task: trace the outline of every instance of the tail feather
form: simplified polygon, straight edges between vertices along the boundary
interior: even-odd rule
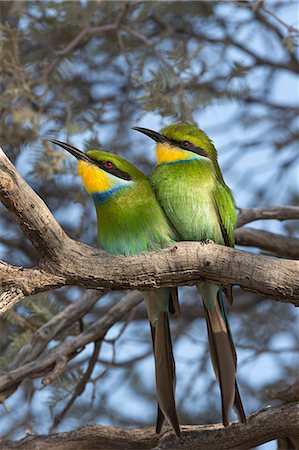
[[[162,430],[163,425],[165,421],[165,417],[158,403],[157,406],[157,412],[156,429],[156,434],[160,434]]]
[[[157,404],[157,410],[156,429],[156,434],[160,434],[164,423],[165,421],[165,417],[160,407],[159,402]],[[154,354],[155,356],[155,329],[151,324],[151,330],[152,342]]]
[[[229,420],[230,412],[234,404],[237,411],[240,421],[245,422],[245,414],[238,388],[236,378],[237,357],[236,352],[232,338],[223,300],[221,291],[217,286],[206,283],[203,283],[197,287],[203,297],[208,333],[209,345],[213,367],[220,386],[222,405],[222,417],[224,426],[229,426]]]
[[[180,430],[176,410],[174,393],[175,391],[176,378],[175,373],[175,364],[173,355],[171,339],[169,326],[168,313],[162,313],[162,314],[155,328],[155,339],[154,352],[156,367],[156,383],[158,402],[162,413],[171,425],[178,436],[180,435]],[[158,420],[161,420],[158,414],[157,429],[159,429]]]
[[[170,287],[169,306],[169,312],[173,315],[178,316],[180,315],[180,311],[178,295],[178,288],[176,287],[172,287],[171,289]]]
[[[226,325],[227,333],[230,343],[232,352],[234,356],[235,362],[235,372],[237,369],[237,356],[234,344],[230,327],[223,297],[221,287],[217,294],[217,299],[220,305],[223,317]],[[241,423],[246,423],[246,416],[239,391],[237,380],[235,380],[235,390],[234,407]],[[230,305],[232,304],[232,300],[231,301]]]
[[[229,426],[229,414],[233,404],[235,395],[235,362],[231,350],[229,341],[227,337],[227,333],[223,330],[223,320],[219,315],[219,311],[216,310],[217,306],[213,310],[209,311],[206,307],[205,310],[206,316],[210,351],[214,370],[220,386],[222,403],[222,417],[224,426]]]
[[[153,293],[149,292],[143,293],[146,301],[149,316],[151,323],[151,330],[155,363],[156,382],[156,386],[158,402],[158,410],[156,428],[156,432],[160,434],[165,418],[173,428],[178,437],[180,434],[180,428],[176,410],[175,399],[175,388],[176,382],[175,367],[169,323],[169,310],[174,313],[179,311],[178,306],[176,290],[164,290],[163,294],[167,293],[167,305],[163,304],[163,297],[161,291],[155,294],[155,298],[153,298]]]
[[[239,389],[236,380],[235,385],[235,393],[234,406],[238,416],[240,422],[245,423],[246,423],[246,414],[244,409],[239,391]]]

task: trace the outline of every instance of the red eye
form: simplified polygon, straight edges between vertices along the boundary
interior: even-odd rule
[[[105,161],[103,165],[104,165],[104,167],[108,169],[112,169],[114,166],[112,162],[110,161]]]
[[[183,145],[187,147],[190,147],[192,145],[191,142],[190,142],[186,140],[187,141],[183,141]]]

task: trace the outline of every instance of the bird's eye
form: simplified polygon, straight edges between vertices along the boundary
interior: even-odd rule
[[[183,140],[183,145],[186,147],[191,147],[192,145],[190,141],[185,140],[184,142]]]
[[[110,161],[105,161],[103,165],[106,169],[112,169],[114,166],[114,164]]]

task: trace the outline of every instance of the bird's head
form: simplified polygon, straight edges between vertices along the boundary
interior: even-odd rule
[[[82,179],[85,187],[87,191],[90,195],[103,194],[113,190],[131,186],[137,181],[146,177],[137,169],[127,161],[116,155],[107,152],[96,150],[89,150],[85,153],[66,143],[55,140],[50,141],[63,148],[77,158],[78,162],[78,172]]]
[[[212,142],[204,132],[194,125],[185,123],[181,123],[177,124],[171,125],[161,130],[160,133],[144,128],[136,127],[132,128],[152,138],[157,144],[156,148],[157,164],[168,163],[197,159],[204,159],[209,160],[213,163],[217,162],[217,152]]]

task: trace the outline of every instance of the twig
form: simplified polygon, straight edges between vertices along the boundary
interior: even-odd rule
[[[51,349],[33,360],[22,365],[8,372],[0,377],[0,393],[4,392],[6,397],[15,390],[18,385],[26,378],[36,378],[48,371],[52,371],[48,377],[48,381],[45,377],[45,385],[52,381],[66,366],[66,363],[75,355],[77,351],[91,342],[99,341],[103,340],[106,334],[110,328],[127,314],[142,301],[139,295],[133,292],[126,295],[113,307],[107,313],[107,314],[96,321],[80,334],[65,341],[53,349]]]
[[[283,207],[258,207],[246,210],[240,210],[237,221],[236,228],[240,227],[248,223],[258,220],[299,220],[299,207],[293,206],[287,206]]]
[[[57,336],[60,332],[64,331],[83,316],[89,312],[92,307],[96,304],[103,295],[102,293],[96,292],[87,292],[82,298],[68,306],[49,321],[38,329],[28,344],[23,347],[20,353],[16,355],[13,362],[10,366],[10,370],[16,368],[21,364],[25,364],[36,359],[47,346],[49,342]]]
[[[92,374],[94,368],[98,360],[99,353],[101,348],[101,341],[96,341],[94,344],[94,348],[93,353],[89,360],[88,366],[81,380],[77,384],[71,397],[63,409],[54,419],[53,424],[50,431],[52,432],[60,423],[77,398],[83,393],[88,382]]]
[[[84,41],[87,36],[90,37],[94,36],[99,35],[106,32],[117,31],[119,28],[121,23],[125,16],[127,10],[127,6],[126,2],[122,7],[119,15],[114,23],[93,27],[87,26],[80,31],[66,46],[64,49],[57,53],[57,56],[45,70],[44,75],[45,80],[49,75],[61,61],[63,57],[67,56],[68,54],[80,45]]]

